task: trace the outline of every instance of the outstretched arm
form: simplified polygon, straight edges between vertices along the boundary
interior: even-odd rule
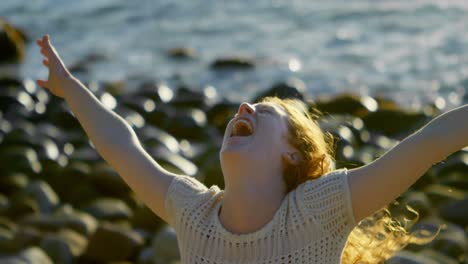
[[[353,208],[356,221],[359,221],[388,204],[406,190],[434,164],[444,159],[452,153],[465,147],[468,146],[468,105],[464,105],[443,114],[434,119],[422,128],[408,137],[390,150],[378,159],[367,165],[359,168],[353,169],[349,171],[349,177]]]
[[[124,119],[104,106],[78,79],[74,78],[67,69],[49,40],[48,35],[37,41],[44,58],[43,63],[49,70],[48,80],[38,80],[37,84],[58,96],[64,98],[101,156],[110,164],[145,203],[149,207],[159,216],[167,221],[164,203],[167,190],[171,181],[175,175],[167,171],[154,161],[141,145],[136,134]]]

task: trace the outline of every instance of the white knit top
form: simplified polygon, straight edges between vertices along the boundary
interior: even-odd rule
[[[176,232],[182,263],[306,263],[335,264],[340,263],[341,254],[349,234],[356,224],[353,215],[348,182],[348,174],[346,169],[340,169],[314,180],[308,180],[286,195],[280,207],[270,221],[257,231],[245,234],[234,234],[224,228],[220,222],[218,214],[222,201],[224,191],[215,185],[209,189],[193,177],[185,176],[176,177],[170,185],[166,197],[165,204],[170,224]]]

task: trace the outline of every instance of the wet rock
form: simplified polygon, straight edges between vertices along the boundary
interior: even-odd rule
[[[413,132],[413,130],[420,128],[428,118],[424,113],[415,112],[403,110],[378,110],[378,111],[370,113],[363,117],[365,127],[372,131],[384,133],[385,135],[393,137],[400,135],[406,136]]]
[[[207,109],[210,104],[210,100],[206,97],[204,93],[184,85],[182,85],[177,89],[174,98],[168,103],[172,106],[176,107],[177,109],[184,108],[190,108],[188,109],[196,108],[204,110]]]
[[[345,93],[330,99],[321,100],[317,100],[313,106],[323,113],[334,114],[345,114],[352,115],[358,117],[363,117],[372,112],[374,112],[378,109],[378,105],[376,101],[372,98],[368,96],[361,96],[353,94],[349,94]]]
[[[118,199],[112,198],[100,198],[94,201],[87,206],[83,208],[83,211],[88,213],[92,215],[96,218],[100,220],[106,220],[110,221],[119,220],[127,220],[131,218],[132,212],[128,205],[122,201]]]
[[[205,140],[207,136],[207,130],[210,130],[206,126],[207,119],[205,113],[198,109],[187,109],[178,111],[172,118],[172,121],[166,127],[166,129],[170,134],[179,139],[183,139],[192,140],[198,141]]]
[[[0,63],[16,63],[21,62],[24,58],[26,50],[25,45],[25,35],[18,29],[14,27],[5,20],[0,18]]]
[[[224,57],[216,59],[211,65],[211,68],[216,70],[227,69],[242,69],[242,70],[254,68],[256,63],[254,59],[243,57],[238,57],[232,56],[234,57]]]
[[[167,226],[161,230],[154,238],[152,244],[154,255],[154,260],[158,263],[167,263],[180,260],[180,255],[175,231],[171,227]]]
[[[38,204],[41,213],[51,213],[59,204],[59,198],[53,190],[46,182],[39,180],[32,182],[26,187],[25,192],[27,194],[36,200]]]
[[[151,232],[153,232],[160,229],[164,223],[164,221],[146,206],[142,204],[139,204],[135,209],[133,215],[131,219],[131,223],[134,228],[142,229]]]
[[[4,171],[1,173],[0,180],[0,192],[6,194],[6,195],[10,195],[24,188],[28,185],[29,180],[25,173],[14,173],[16,172],[9,173]]]
[[[151,125],[146,125],[146,126],[136,131],[138,137],[142,143],[146,148],[157,148],[162,147],[173,153],[180,153],[180,148],[179,143],[175,137],[168,133],[163,130]]]
[[[271,96],[275,96],[284,99],[289,98],[294,99],[298,99],[304,102],[305,98],[305,92],[306,88],[304,83],[301,79],[291,78],[284,82],[280,82],[275,84],[269,89],[263,92],[256,96],[256,98],[252,101],[257,102],[263,98]]]
[[[64,229],[59,232],[55,234],[49,234],[43,237],[40,243],[40,247],[44,250],[53,261],[55,263],[71,264],[76,262],[75,260],[81,255],[82,255],[87,245],[87,239],[83,236],[78,233],[71,230]]]
[[[384,263],[389,264],[438,264],[438,262],[427,257],[426,256],[411,252],[402,250],[404,251],[399,252]]]
[[[436,263],[441,264],[455,264],[460,263],[456,260],[445,255],[441,253],[434,250],[429,249],[425,249],[417,253],[428,258],[435,261]]]
[[[101,195],[106,195],[110,196],[117,197],[125,196],[130,190],[128,186],[116,171],[106,163],[100,162],[95,165],[91,174],[91,180],[98,189],[103,194]]]
[[[197,54],[195,50],[191,48],[187,47],[176,47],[172,48],[167,51],[167,55],[172,58],[179,59],[195,59],[197,56]]]
[[[467,214],[468,206],[468,198],[463,198],[465,199],[450,202],[444,205],[439,208],[439,213],[441,217],[453,223],[457,224],[461,226],[468,227],[468,212]]]
[[[468,241],[465,235],[464,229],[462,227],[452,224],[447,224],[441,231],[439,235],[431,242],[429,246],[439,252],[456,260],[461,259],[468,253]]]
[[[38,213],[39,213],[39,207],[36,201],[32,198],[23,193],[17,193],[10,197],[10,203],[8,208],[6,211],[6,216],[7,216],[13,219],[17,219],[30,215],[34,215]]]
[[[97,228],[97,222],[95,218],[90,215],[86,213],[75,210],[69,206],[64,206],[52,215],[39,215],[31,216],[23,220],[22,223],[23,225],[35,227],[41,230],[50,231],[56,231],[63,228],[67,228],[75,231],[86,236],[90,236]]]
[[[162,128],[167,127],[175,113],[175,112],[176,111],[168,106],[164,106],[164,105],[155,108],[147,113],[143,113],[144,118],[147,123],[153,125],[153,126]]]
[[[424,191],[431,201],[432,202],[434,206],[438,206],[442,204],[456,200],[461,200],[465,198],[465,193],[457,189],[442,185],[438,184],[434,184],[427,186],[424,190]]]
[[[415,210],[419,213],[419,218],[421,219],[431,214],[432,210],[432,206],[431,203],[429,199],[424,192],[418,191],[409,191],[404,193],[402,201],[403,204],[406,204]]]
[[[231,102],[225,99],[224,100],[216,104],[210,108],[206,113],[208,122],[211,126],[215,126],[221,134],[224,134],[226,127],[228,123],[234,116],[237,112],[239,105],[238,103]]]
[[[91,64],[103,61],[104,61],[110,58],[104,54],[96,53],[90,53],[83,57],[79,60],[70,65],[68,68],[72,73],[87,73],[89,68]]]
[[[199,168],[193,163],[180,155],[167,152],[160,148],[154,148],[147,151],[161,166],[170,171],[174,173],[188,175],[192,176],[196,174]]]
[[[7,252],[16,252],[31,246],[37,245],[41,238],[41,233],[37,230],[33,228],[27,227],[22,226],[12,232],[10,237],[6,240],[5,240],[0,243],[0,251]]]
[[[124,230],[116,226],[108,224],[102,224],[97,230],[90,239],[85,254],[85,258],[96,261],[104,261],[108,262],[113,261],[121,261],[130,260],[134,258],[139,250],[144,246],[144,242],[141,236],[136,232],[129,230]]]
[[[144,82],[138,87],[137,88],[135,92],[135,96],[140,96],[151,99],[154,103],[158,103],[162,102],[167,103],[171,101],[174,97],[174,93],[173,89],[168,86],[164,83],[160,83],[154,82],[150,81],[152,82]]]
[[[53,262],[47,255],[43,250],[37,247],[30,247],[16,254],[0,256],[0,263],[7,264],[53,264]]]

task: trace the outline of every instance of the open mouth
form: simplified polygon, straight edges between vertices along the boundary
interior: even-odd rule
[[[245,119],[237,119],[233,125],[232,131],[230,137],[247,137],[252,135],[254,131],[253,127],[250,121]]]

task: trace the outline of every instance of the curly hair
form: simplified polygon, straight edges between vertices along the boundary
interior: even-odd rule
[[[283,178],[286,184],[287,193],[293,190],[304,181],[316,179],[334,170],[333,145],[333,136],[329,133],[324,133],[319,126],[317,120],[320,116],[320,112],[315,109],[309,110],[305,103],[296,99],[281,99],[277,97],[266,97],[260,100],[261,103],[273,103],[285,110],[288,116],[288,141],[301,155],[301,160],[299,164],[293,165],[286,163],[283,173]],[[388,208],[384,208],[359,222],[349,235],[342,257],[342,264],[353,264],[382,263],[410,243],[419,244],[426,244],[433,240],[438,233],[425,230],[409,233],[409,229],[418,219],[418,213],[411,208],[407,207],[416,217],[411,221],[400,221],[393,217]]]

